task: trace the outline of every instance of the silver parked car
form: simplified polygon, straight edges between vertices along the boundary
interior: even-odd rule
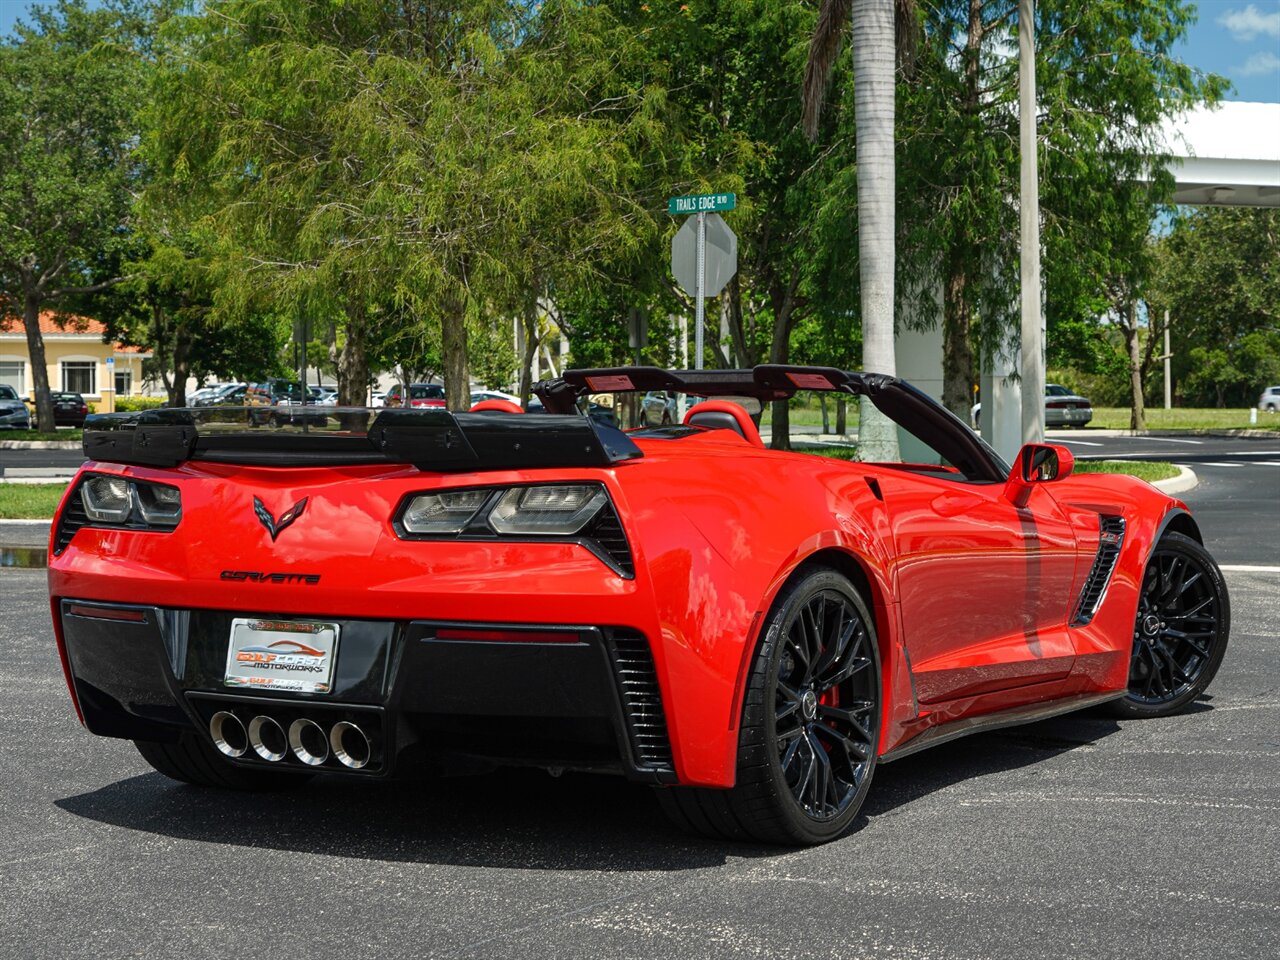
[[[0,429],[13,429],[30,430],[32,425],[29,411],[25,404],[14,388],[5,384],[0,384]]]
[[[1093,413],[1090,400],[1076,394],[1066,387],[1055,384],[1045,384],[1045,427],[1084,426],[1091,421]],[[971,408],[972,423],[976,428],[980,421],[981,402]]]
[[[1280,411],[1280,386],[1270,386],[1265,389],[1259,398],[1257,408],[1261,411],[1274,414]]]

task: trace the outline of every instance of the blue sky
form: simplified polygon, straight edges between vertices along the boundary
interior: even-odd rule
[[[1199,19],[1177,52],[1180,58],[1198,68],[1223,75],[1232,81],[1236,88],[1227,99],[1280,102],[1280,0],[1199,0]],[[0,34],[7,33],[29,5],[28,0],[0,0]]]

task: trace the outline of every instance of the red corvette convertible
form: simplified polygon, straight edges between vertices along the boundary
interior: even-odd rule
[[[1028,445],[1011,469],[961,421],[912,386],[891,377],[811,367],[764,366],[740,371],[578,370],[537,386],[545,414],[491,401],[470,412],[327,409],[327,424],[252,428],[227,407],[91,417],[83,438],[89,461],[68,490],[51,533],[49,580],[57,642],[76,711],[93,734],[131,739],[154,768],[184,782],[247,789],[291,786],[320,771],[382,778],[410,768],[510,764],[614,772],[653,786],[676,822],[710,835],[790,843],[826,842],[850,827],[878,765],[962,735],[1103,704],[1127,718],[1178,712],[1203,691],[1221,664],[1230,631],[1227,587],[1185,506],[1133,477],[1073,474],[1071,453],[1053,445]],[[802,388],[866,396],[897,428],[897,458],[860,463],[765,448],[746,406],[787,398]],[[623,432],[578,412],[588,394],[661,391],[699,397],[681,424]]]

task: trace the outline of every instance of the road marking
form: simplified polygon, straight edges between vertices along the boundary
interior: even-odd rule
[[[1052,442],[1073,445],[1080,445],[1096,447],[1104,446],[1103,444],[1096,442],[1092,442],[1059,438],[1054,438]]]
[[[1199,466],[1205,466],[1226,467],[1231,468],[1244,466],[1244,464],[1237,462],[1203,462],[1196,465]]]
[[[1142,440],[1153,442],[1169,442],[1186,444],[1199,445],[1204,442],[1199,440],[1180,439],[1149,436],[1144,437],[1136,437],[1131,439]]]
[[[1226,572],[1248,572],[1271,573],[1280,573],[1280,566],[1240,565],[1220,565],[1219,569]]]

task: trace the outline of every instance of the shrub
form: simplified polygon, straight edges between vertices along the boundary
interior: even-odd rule
[[[164,407],[166,403],[165,398],[147,397],[119,397],[116,402],[115,408],[117,412],[134,412]]]

